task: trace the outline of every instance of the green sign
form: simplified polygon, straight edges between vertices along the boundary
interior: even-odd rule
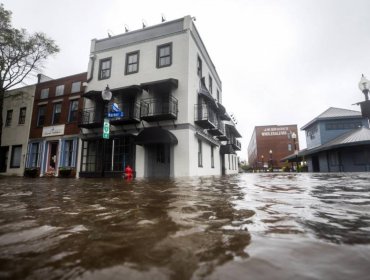
[[[103,138],[105,139],[109,139],[110,127],[109,119],[104,119],[103,130]]]

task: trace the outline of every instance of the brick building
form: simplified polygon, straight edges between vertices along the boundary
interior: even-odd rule
[[[249,164],[254,170],[261,169],[266,169],[272,167],[275,169],[279,169],[285,166],[290,166],[286,163],[279,161],[283,158],[299,150],[299,146],[297,125],[271,125],[267,126],[256,126],[255,128],[248,147],[248,158]]]
[[[26,163],[26,168],[38,168],[41,176],[46,174],[53,175],[58,175],[60,167],[75,170],[77,163],[79,131],[78,120],[78,113],[83,107],[81,95],[84,91],[83,84],[86,80],[86,72],[70,76],[38,83],[36,87],[29,139]]]

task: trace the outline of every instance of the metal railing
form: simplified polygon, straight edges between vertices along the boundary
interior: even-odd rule
[[[140,106],[140,114],[141,118],[145,119],[146,118],[153,118],[160,117],[172,119],[177,119],[178,111],[178,100],[172,96],[167,97],[169,98],[161,98],[145,99],[141,101]]]
[[[195,122],[201,123],[202,122],[208,122],[212,124],[216,127],[217,125],[217,116],[215,111],[211,108],[209,104],[205,103],[201,103],[203,104],[195,104],[194,109],[195,107],[194,114],[194,118]]]
[[[101,124],[103,120],[102,112],[101,111],[96,109],[97,108],[88,108],[81,111],[80,111],[78,123],[80,126],[96,124]]]

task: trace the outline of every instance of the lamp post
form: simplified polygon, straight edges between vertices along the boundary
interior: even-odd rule
[[[297,147],[296,143],[297,135],[294,131],[291,136],[293,140],[294,146],[295,159],[296,165],[296,172],[298,172],[298,154]]]
[[[264,155],[261,155],[262,169],[264,172]]]
[[[270,167],[270,168],[273,173],[273,169],[272,154],[273,152],[270,148],[269,153]]]
[[[108,84],[105,89],[102,91],[101,96],[103,101],[102,112],[102,117],[104,120],[102,129],[103,131],[103,136],[102,134],[103,139],[102,156],[102,165],[101,172],[102,170],[101,176],[104,177],[105,173],[105,163],[106,143],[106,139],[109,139],[109,119],[105,119],[105,109],[109,103],[112,97],[112,93],[110,90]],[[107,110],[108,112],[108,107]]]
[[[368,119],[368,123],[370,120],[370,102],[369,98],[370,82],[362,73],[362,75],[361,79],[359,83],[359,88],[364,95],[365,97],[365,101],[357,103],[355,104],[360,105],[361,109],[362,116]]]

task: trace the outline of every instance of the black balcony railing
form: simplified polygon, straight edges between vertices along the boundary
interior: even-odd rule
[[[103,115],[101,111],[101,110],[94,108],[87,108],[81,111],[80,111],[78,123],[79,127],[88,128],[93,128],[102,127],[103,119]]]
[[[202,104],[195,104],[194,117],[194,122],[199,126],[205,129],[213,129],[217,127],[217,116],[215,112],[208,103],[204,103]]]
[[[168,98],[163,98],[145,99],[141,101],[140,106],[140,115],[141,119],[149,122],[152,121],[169,120],[173,120],[177,119],[178,111],[178,100],[170,95]]]
[[[225,125],[222,121],[218,120],[217,121],[217,126],[214,128],[208,130],[208,133],[214,136],[220,136],[225,135]]]
[[[230,143],[235,150],[239,150],[240,152],[241,148],[241,143],[234,137],[233,136],[230,140]]]
[[[110,122],[113,125],[120,125],[138,123],[140,122],[140,104],[136,102],[126,103],[128,102],[122,102],[124,103],[119,103],[117,104],[119,108],[123,114],[123,116],[121,117],[112,118]]]

